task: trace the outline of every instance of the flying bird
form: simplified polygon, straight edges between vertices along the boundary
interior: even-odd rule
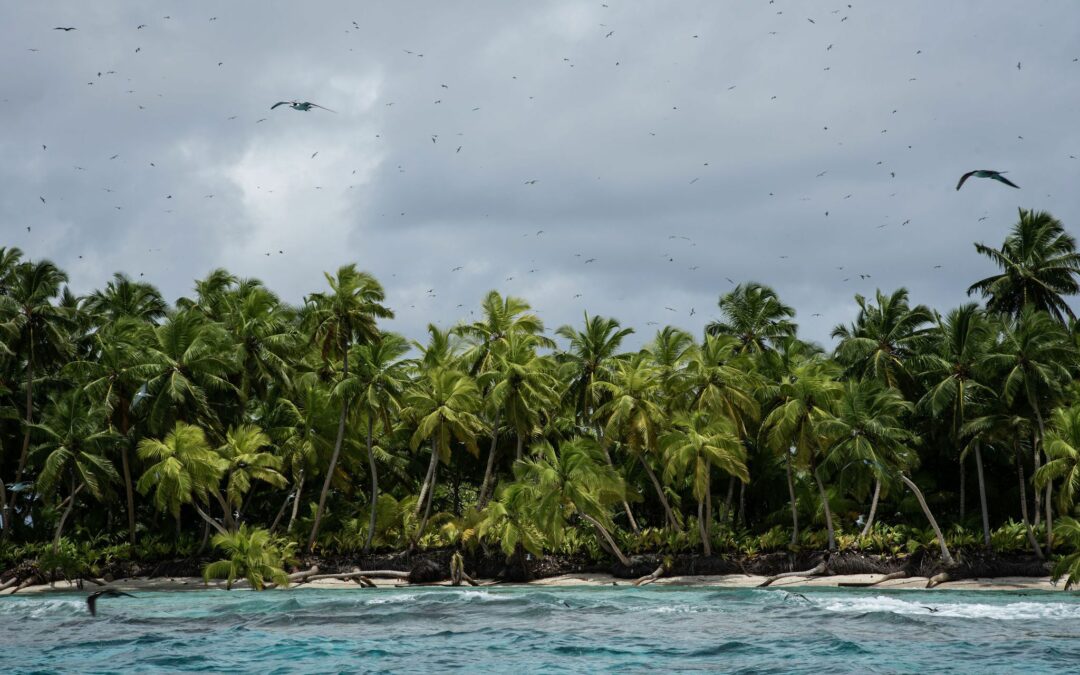
[[[54,28],[54,30],[61,30],[67,32],[69,32],[78,29],[75,27],[65,27],[59,26]]]
[[[271,106],[271,110],[283,105],[287,105],[295,110],[302,111],[308,111],[312,108],[319,108],[333,113],[337,112],[332,110],[311,102],[305,101],[280,101]]]
[[[994,170],[975,170],[962,175],[955,189],[959,191],[967,179],[973,176],[979,178],[989,178],[1000,182],[1011,187],[1019,189],[1020,187],[1001,175],[1005,172],[1001,172]]]
[[[128,597],[136,597],[131,594],[113,589],[107,589],[91,593],[86,599],[88,610],[92,616],[96,616],[96,605],[98,598],[102,596],[115,597],[127,596]]]

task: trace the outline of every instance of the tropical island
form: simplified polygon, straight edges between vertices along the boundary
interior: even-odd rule
[[[379,326],[394,314],[377,279],[349,264],[326,276],[327,287],[290,306],[257,279],[241,279],[220,268],[195,283],[194,295],[169,304],[152,284],[118,274],[103,288],[79,297],[56,264],[0,247],[0,588],[7,592],[62,579],[104,582],[123,577],[204,576],[259,589],[326,576],[371,584],[371,579],[470,582],[479,577],[518,581],[570,572],[603,571],[648,582],[670,574],[880,574],[890,578],[924,575],[939,583],[970,577],[1054,575],[1067,589],[1080,578],[1080,523],[1075,519],[1080,478],[1080,330],[1067,300],[1080,291],[1077,243],[1049,213],[1023,210],[1002,245],[974,247],[996,267],[967,290],[980,302],[938,310],[911,302],[904,288],[857,299],[858,313],[835,331],[832,352],[798,338],[796,312],[765,284],[746,282],[720,296],[717,315],[700,337],[666,325],[635,351],[624,346],[634,329],[597,314],[550,332],[525,299],[489,292],[475,321],[430,328],[426,342],[412,342]]]

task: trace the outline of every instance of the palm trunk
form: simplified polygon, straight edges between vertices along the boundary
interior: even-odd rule
[[[939,542],[943,560],[946,565],[951,566],[955,564],[954,560],[948,549],[945,539],[937,523],[926,502],[923,494],[916,484],[901,472],[900,477],[905,484],[915,495]]]
[[[286,532],[291,531],[294,522],[298,514],[299,506],[301,499],[305,471],[301,470],[298,476],[297,485],[293,502],[290,518],[286,527]]]
[[[53,541],[52,551],[55,556],[58,552],[58,549],[64,526],[74,507],[75,501],[78,493],[82,491],[84,485],[82,484],[75,488],[75,480],[73,475],[71,481],[71,493],[65,501],[67,505],[57,525]]]
[[[203,519],[207,523],[220,533],[223,534],[228,535],[229,531],[206,513],[202,509],[198,504],[193,502],[192,504],[198,513]]]
[[[735,484],[736,478],[733,476],[729,478],[728,489],[724,503],[721,521],[727,523],[729,526],[733,524],[732,518],[731,518]]]
[[[1045,507],[1046,513],[1046,539],[1047,555],[1052,554],[1053,540],[1053,526],[1052,503],[1052,481],[1048,481],[1046,489]]]
[[[1027,391],[1028,397],[1036,416],[1038,432],[1033,445],[1034,464],[1033,465],[1033,476],[1037,473],[1041,465],[1042,442],[1045,437],[1045,431],[1044,422],[1040,409],[1029,387]],[[1036,513],[1034,526],[1038,527],[1041,515],[1041,493],[1036,489],[1034,492],[1034,500]]]
[[[490,493],[494,492],[493,478],[497,447],[498,429],[501,418],[501,411],[497,411],[492,428],[491,442],[485,472],[478,500],[478,509],[483,510],[488,502]]]
[[[812,471],[813,475],[818,486],[826,521],[828,537],[828,548],[831,552],[836,550],[835,535],[832,519],[831,510],[825,488],[818,471],[816,467]]]
[[[706,489],[705,510],[705,541],[708,542],[707,555],[711,555],[711,536],[712,516],[713,512],[711,494],[711,471],[710,474],[710,479]]]
[[[522,434],[518,431],[516,442],[516,460],[521,461],[523,457],[523,438]]]
[[[0,540],[6,541],[8,536],[11,513],[8,504],[7,491],[2,477],[0,477]]]
[[[990,532],[987,503],[980,444],[976,440],[975,447],[975,451],[977,474],[979,486],[981,516],[982,520],[985,547],[989,550],[991,546]]]
[[[663,507],[669,525],[673,527],[677,531],[681,532],[682,528],[676,520],[669,503],[655,474],[649,466],[645,459],[644,454],[640,454],[639,457],[640,462],[646,471],[657,493]]]
[[[1022,453],[1018,452],[1016,460],[1017,466],[1021,505],[1021,514],[1026,530],[1027,537],[1033,551],[1040,560],[1044,559],[1043,553],[1036,538],[1028,516],[1028,511],[1026,499],[1026,482],[1024,474]]]
[[[377,520],[377,509],[378,485],[377,468],[373,452],[373,418],[369,416],[367,434],[367,450],[369,461],[369,469],[371,476],[371,480],[370,515],[368,531],[363,551],[366,556],[370,550],[371,545]]]
[[[875,478],[875,486],[872,498],[870,511],[866,522],[863,529],[860,534],[860,538],[866,537],[871,530],[875,517],[878,505],[881,488],[881,478]]]
[[[15,478],[15,483],[20,483],[23,475],[28,458],[31,428],[33,416],[33,387],[34,365],[32,342],[33,338],[32,326],[30,332],[31,346],[26,368],[26,386],[24,432],[20,457]],[[12,495],[12,505],[17,501],[18,493]]]
[[[334,450],[332,456],[320,495],[319,501],[307,547],[309,552],[313,552],[325,507],[325,503],[340,454],[343,441],[346,420],[348,409],[348,400],[343,398]],[[348,344],[346,342],[343,359],[343,372],[341,380],[344,381],[348,376]]]
[[[965,517],[966,497],[966,482],[965,459],[961,454],[960,463],[960,474],[959,497],[959,517],[961,522],[963,522]]]
[[[129,542],[133,547],[136,543],[136,528],[134,498],[134,490],[131,475],[129,456],[129,442],[127,435],[129,431],[128,410],[128,400],[124,399],[119,402],[122,407],[121,430],[124,440],[121,449],[122,468],[126,494],[129,537]]]
[[[591,523],[606,542],[621,564],[626,567],[631,567],[632,563],[625,555],[614,540],[611,535],[603,525],[593,517],[583,513],[582,512],[581,517]]]
[[[212,488],[210,492],[217,500],[223,512],[223,521],[227,529],[231,532],[235,532],[237,530],[236,521],[233,519],[231,506],[217,488]]]
[[[636,534],[640,532],[640,531],[627,500],[622,498],[622,504],[632,530]],[[617,472],[616,470],[608,448],[604,445],[603,449],[606,461],[609,467]]]
[[[433,439],[433,452],[432,456],[433,460],[431,466],[429,467],[430,479],[428,486],[426,505],[424,509],[424,515],[412,545],[414,548],[422,537],[430,515],[437,478],[437,472],[438,454],[435,450],[434,441]]]
[[[747,483],[743,482],[739,482],[739,505],[736,519],[736,523],[740,526],[745,526],[746,508],[746,495]]]
[[[429,489],[434,490],[431,486],[435,473],[438,461],[438,453],[436,445],[437,434],[432,436],[431,447],[431,458],[427,472],[419,494],[418,500],[414,508],[414,517],[418,516],[424,505]]]
[[[791,544],[795,545],[798,540],[799,534],[798,515],[796,497],[794,488],[793,477],[791,466],[791,456],[789,451],[785,455],[785,462],[788,488],[793,525]],[[730,505],[732,491],[731,487],[729,487],[728,502]]]
[[[293,496],[293,493],[287,494],[273,520],[269,530],[271,533],[275,532]]]

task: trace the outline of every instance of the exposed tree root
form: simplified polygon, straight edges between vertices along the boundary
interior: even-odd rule
[[[769,577],[757,587],[766,587],[778,580],[783,578],[800,577],[811,577],[824,576],[830,574],[827,561],[824,560],[810,570],[789,572],[773,575]]]
[[[655,569],[651,574],[642,577],[633,582],[633,586],[636,587],[646,585],[652,583],[664,575],[666,568],[663,564]]]
[[[925,588],[933,588],[943,583],[953,580],[952,577],[948,571],[945,571],[930,577]]]
[[[911,575],[906,571],[892,572],[894,573],[885,574],[882,578],[872,582],[844,582],[838,583],[838,587],[869,587],[876,586],[887,581],[895,579],[907,578]]]

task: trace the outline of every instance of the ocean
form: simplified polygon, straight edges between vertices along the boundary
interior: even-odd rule
[[[96,619],[88,614],[82,593],[0,597],[0,668],[7,673],[213,672],[218,673],[424,673],[456,670],[471,673],[565,673],[694,671],[812,673],[870,672],[899,673],[959,672],[1004,673],[1076,672],[1080,667],[1080,595],[1060,592],[926,591],[856,589],[731,589],[675,587],[602,587],[548,588],[510,586],[468,589],[426,588],[268,591],[264,592],[209,590],[137,593],[135,598],[101,598]]]

